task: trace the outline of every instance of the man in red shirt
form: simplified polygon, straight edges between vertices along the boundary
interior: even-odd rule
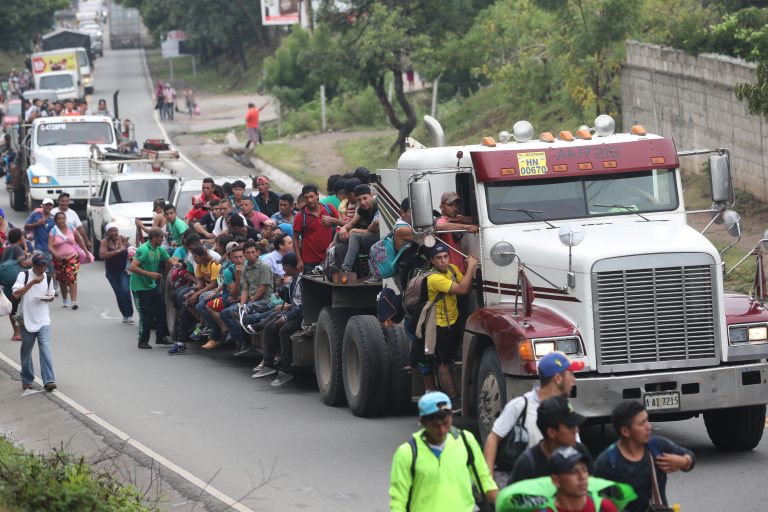
[[[248,141],[245,147],[249,148],[251,144],[264,144],[260,134],[259,125],[259,120],[260,112],[270,103],[268,102],[258,108],[252,103],[248,103],[248,108],[245,119],[246,119],[246,125],[248,137]]]
[[[308,273],[325,260],[326,252],[333,239],[335,229],[334,225],[326,226],[321,220],[323,216],[339,217],[338,211],[331,205],[324,205],[319,202],[319,191],[315,185],[305,185],[302,189],[302,195],[306,202],[306,206],[295,216],[293,228],[298,246],[296,253],[298,261],[297,267],[301,272]]]
[[[444,233],[440,234],[441,231],[466,231],[469,233],[478,233],[478,227],[470,217],[459,215],[461,208],[461,200],[459,196],[456,192],[444,192],[441,197],[441,203],[440,205],[442,216],[436,220],[436,228],[439,238],[449,246],[451,247],[450,254],[450,263],[456,265],[462,274],[466,272],[465,258],[462,254],[462,250],[460,242],[463,233]]]
[[[588,482],[589,474],[585,460],[585,454],[573,447],[561,447],[554,451],[550,459],[551,478],[557,490],[554,500],[556,510],[545,509],[549,512],[598,512],[595,503],[588,493]],[[599,508],[599,512],[617,512],[617,507],[608,498],[603,498]]]

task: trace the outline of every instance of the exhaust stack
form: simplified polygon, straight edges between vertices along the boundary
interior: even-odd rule
[[[432,139],[432,147],[440,147],[445,146],[445,134],[443,129],[439,122],[431,116],[425,114],[424,119],[424,124]]]

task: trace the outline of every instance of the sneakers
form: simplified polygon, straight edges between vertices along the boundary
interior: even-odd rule
[[[161,336],[163,337],[158,337],[155,342],[156,345],[170,345],[174,344],[174,342],[170,340],[165,336]]]
[[[127,324],[134,324],[135,322],[133,318],[131,317],[123,317],[122,322],[122,323]]]
[[[22,386],[22,390],[24,391],[28,390],[32,390],[33,388],[32,384],[31,383],[29,384],[23,383]]]
[[[237,357],[244,355],[248,353],[252,350],[252,347],[250,343],[239,343],[236,351],[233,355]]]
[[[292,374],[280,371],[277,376],[270,384],[273,387],[280,387],[287,383],[295,377]]]
[[[138,346],[139,349],[150,349],[154,348],[148,343],[146,342],[142,343],[139,343]]]
[[[44,387],[45,391],[50,392],[51,392],[58,388],[54,382],[47,382],[49,383],[45,383]]]
[[[167,351],[169,355],[174,355],[186,353],[187,349],[187,348],[186,344],[180,342],[176,342],[173,347]]]
[[[201,324],[197,324],[194,329],[192,333],[188,336],[191,340],[198,341],[202,339],[203,335],[203,327]]]
[[[269,376],[277,373],[279,372],[275,369],[268,366],[264,366],[259,370],[251,376],[251,378],[256,379]]]
[[[263,360],[255,367],[254,367],[252,371],[255,372],[255,373],[260,371],[265,365]]]
[[[71,309],[74,310],[78,310],[79,308],[78,304],[73,302],[71,306]]]
[[[68,298],[64,299],[63,298],[63,303],[62,307],[65,308],[69,307],[71,304],[71,300]]]

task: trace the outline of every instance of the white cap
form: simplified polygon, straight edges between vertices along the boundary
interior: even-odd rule
[[[113,228],[117,229],[118,227],[116,223],[108,223],[105,227],[105,232],[107,232],[111,229]]]
[[[42,205],[50,204],[53,205],[54,203],[53,199],[46,197],[46,198],[42,200]]]

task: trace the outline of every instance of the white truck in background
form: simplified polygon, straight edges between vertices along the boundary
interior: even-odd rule
[[[84,98],[86,93],[91,94],[93,90],[93,75],[87,53],[84,48],[68,48],[34,53],[31,58],[34,83],[36,89],[42,89],[55,90],[59,100]]]
[[[142,21],[138,9],[134,8],[125,7],[115,2],[111,2],[109,10],[109,24],[110,44],[112,49],[131,48],[140,48],[142,45]]]

